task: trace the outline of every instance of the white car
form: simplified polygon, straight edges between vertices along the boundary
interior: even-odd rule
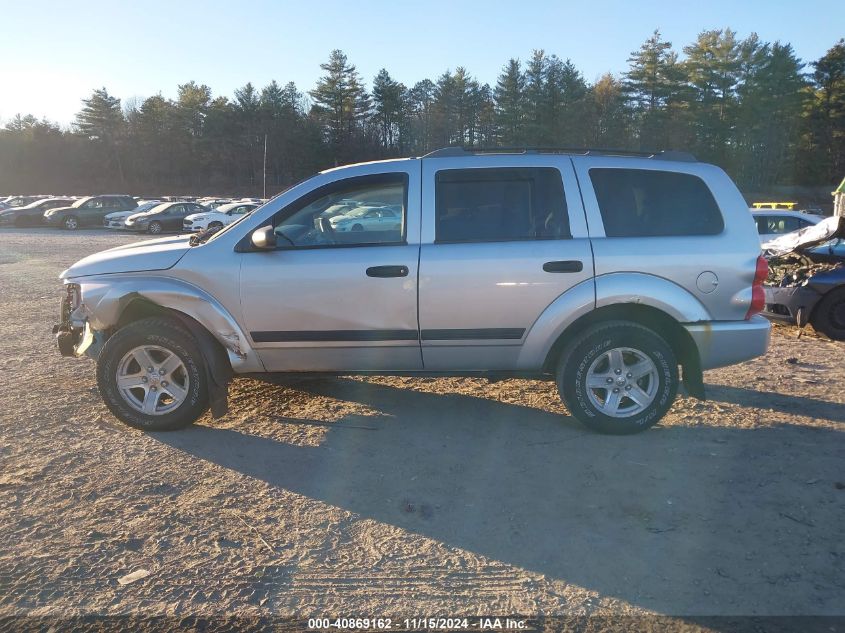
[[[131,216],[140,213],[144,213],[161,204],[161,202],[156,200],[144,200],[139,202],[139,206],[133,210],[113,212],[104,216],[103,224],[105,228],[116,230],[126,229],[125,221]]]
[[[402,230],[402,211],[401,206],[361,206],[340,215],[333,216],[329,220],[333,229],[338,232],[363,231]]]
[[[774,239],[784,234],[799,230],[808,226],[815,225],[825,217],[796,211],[764,209],[752,209],[752,215],[755,220],[761,243]]]
[[[211,212],[205,212],[186,216],[183,222],[183,227],[185,231],[198,232],[211,228],[221,228],[233,222],[256,209],[259,205],[252,203],[237,202],[223,205]]]

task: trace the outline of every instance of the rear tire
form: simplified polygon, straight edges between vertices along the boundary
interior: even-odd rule
[[[845,287],[827,292],[816,306],[810,321],[814,329],[824,334],[832,340],[841,341],[845,340]]]
[[[65,230],[77,230],[79,227],[79,219],[75,216],[67,216],[62,220],[62,225]]]
[[[671,407],[677,392],[679,380],[677,361],[671,347],[655,332],[638,324],[625,321],[610,321],[593,326],[579,335],[577,340],[564,349],[557,368],[557,383],[560,396],[572,415],[590,429],[605,434],[623,435],[641,432],[657,423]]]
[[[116,417],[128,425],[147,431],[168,431],[182,428],[196,421],[208,409],[208,387],[205,360],[194,337],[177,321],[159,316],[133,322],[119,330],[106,341],[97,361],[97,382],[105,404]],[[142,364],[138,358],[147,360]]]

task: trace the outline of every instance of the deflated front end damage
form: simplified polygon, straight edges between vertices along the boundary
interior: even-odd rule
[[[66,282],[60,309],[60,323],[53,327],[60,353],[64,356],[88,356],[96,360],[109,336],[128,321],[163,313],[180,321],[196,340],[205,357],[208,373],[212,414],[216,417],[225,414],[227,386],[234,373],[264,372],[264,368],[236,321],[216,299],[200,288],[182,280],[166,277],[139,275],[109,275],[108,278],[91,277],[72,282]]]

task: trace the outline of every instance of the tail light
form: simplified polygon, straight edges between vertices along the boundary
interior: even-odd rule
[[[756,264],[756,269],[752,287],[752,298],[751,303],[746,315],[745,320],[749,319],[754,315],[762,311],[765,305],[765,294],[763,286],[763,282],[768,278],[768,262],[764,257],[758,256]]]

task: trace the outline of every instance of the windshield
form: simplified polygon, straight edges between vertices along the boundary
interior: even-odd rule
[[[94,197],[86,197],[79,200],[72,204],[73,209],[74,208],[78,208],[82,207],[85,203],[92,199]]]
[[[141,205],[131,211],[132,214],[141,213],[152,210],[154,208],[161,205],[162,203],[158,201],[150,202]]]

